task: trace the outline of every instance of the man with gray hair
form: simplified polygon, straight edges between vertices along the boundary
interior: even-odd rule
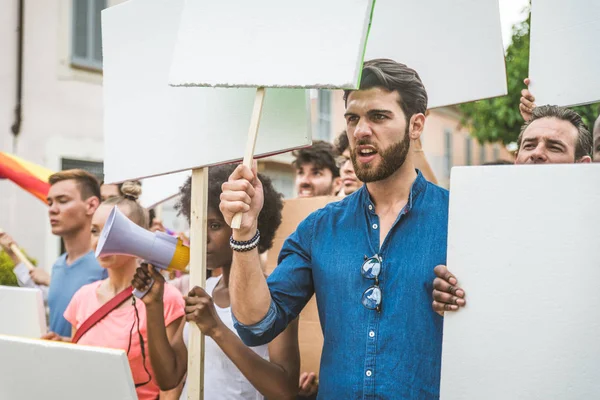
[[[592,136],[580,117],[576,112],[564,107],[546,105],[533,108],[530,119],[522,126],[518,141],[518,151],[515,164],[562,163],[584,163],[591,162],[592,144]]]

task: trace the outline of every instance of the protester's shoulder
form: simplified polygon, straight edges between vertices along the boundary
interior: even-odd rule
[[[448,203],[449,199],[449,192],[448,190],[428,181],[426,181],[426,191],[428,195],[434,198],[444,202]]]

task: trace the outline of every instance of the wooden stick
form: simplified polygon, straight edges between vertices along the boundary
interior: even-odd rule
[[[248,134],[246,150],[243,161],[243,164],[249,168],[252,168],[252,164],[257,136],[259,128],[262,109],[264,101],[265,91],[265,87],[258,87],[256,92],[254,105]],[[239,229],[241,225],[242,213],[234,214],[231,227],[234,229]]]
[[[192,173],[191,202],[190,251],[190,290],[196,286],[205,288],[206,276],[206,243],[207,221],[208,170],[208,168],[194,169]],[[204,336],[196,325],[191,322],[188,350],[188,365],[187,382],[188,400],[204,400],[204,371],[205,343]]]
[[[12,243],[10,246],[10,251],[14,253],[20,261],[22,263],[26,266],[29,271],[32,271],[36,268],[22,252],[16,244]],[[5,231],[0,228],[0,235],[5,233]]]

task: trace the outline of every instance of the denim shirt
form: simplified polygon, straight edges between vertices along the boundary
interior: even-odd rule
[[[439,393],[442,336],[442,318],[432,310],[432,292],[435,266],[446,263],[448,212],[448,191],[427,182],[419,172],[412,186],[408,202],[397,218],[381,247],[378,217],[365,185],[360,190],[338,202],[330,204],[307,217],[286,241],[279,256],[279,265],[267,280],[273,302],[263,321],[248,327],[236,321],[236,330],[247,345],[254,346],[272,341],[297,316],[315,292],[324,339],[319,382],[319,399],[438,399]],[[365,258],[377,254],[383,258],[379,281],[382,293],[382,307],[379,312],[365,308],[361,302],[363,292],[375,283],[361,276],[361,267]]]

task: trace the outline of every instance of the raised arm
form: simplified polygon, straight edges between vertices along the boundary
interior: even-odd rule
[[[271,297],[267,283],[261,267],[258,249],[254,248],[250,251],[242,252],[234,251],[233,256],[229,286],[232,311],[239,322],[245,325],[253,325],[264,319],[271,306]],[[264,201],[262,185],[256,174],[256,168],[250,169],[240,164],[232,174],[227,182],[222,185],[222,190],[220,208],[225,220],[230,226],[234,215],[239,212],[243,212],[243,216],[240,229],[232,229],[232,239],[241,242],[248,242],[257,234],[258,216],[263,206]]]
[[[183,328],[186,320],[180,318],[172,323],[167,328],[165,325],[163,296],[165,281],[161,274],[146,264],[142,264],[137,270],[131,285],[141,291],[147,290],[150,278],[154,278],[154,283],[148,292],[142,299],[146,307],[147,319],[147,335],[149,352],[151,363],[158,386],[163,391],[170,390],[177,387],[183,379],[187,370],[187,349],[183,340]]]

